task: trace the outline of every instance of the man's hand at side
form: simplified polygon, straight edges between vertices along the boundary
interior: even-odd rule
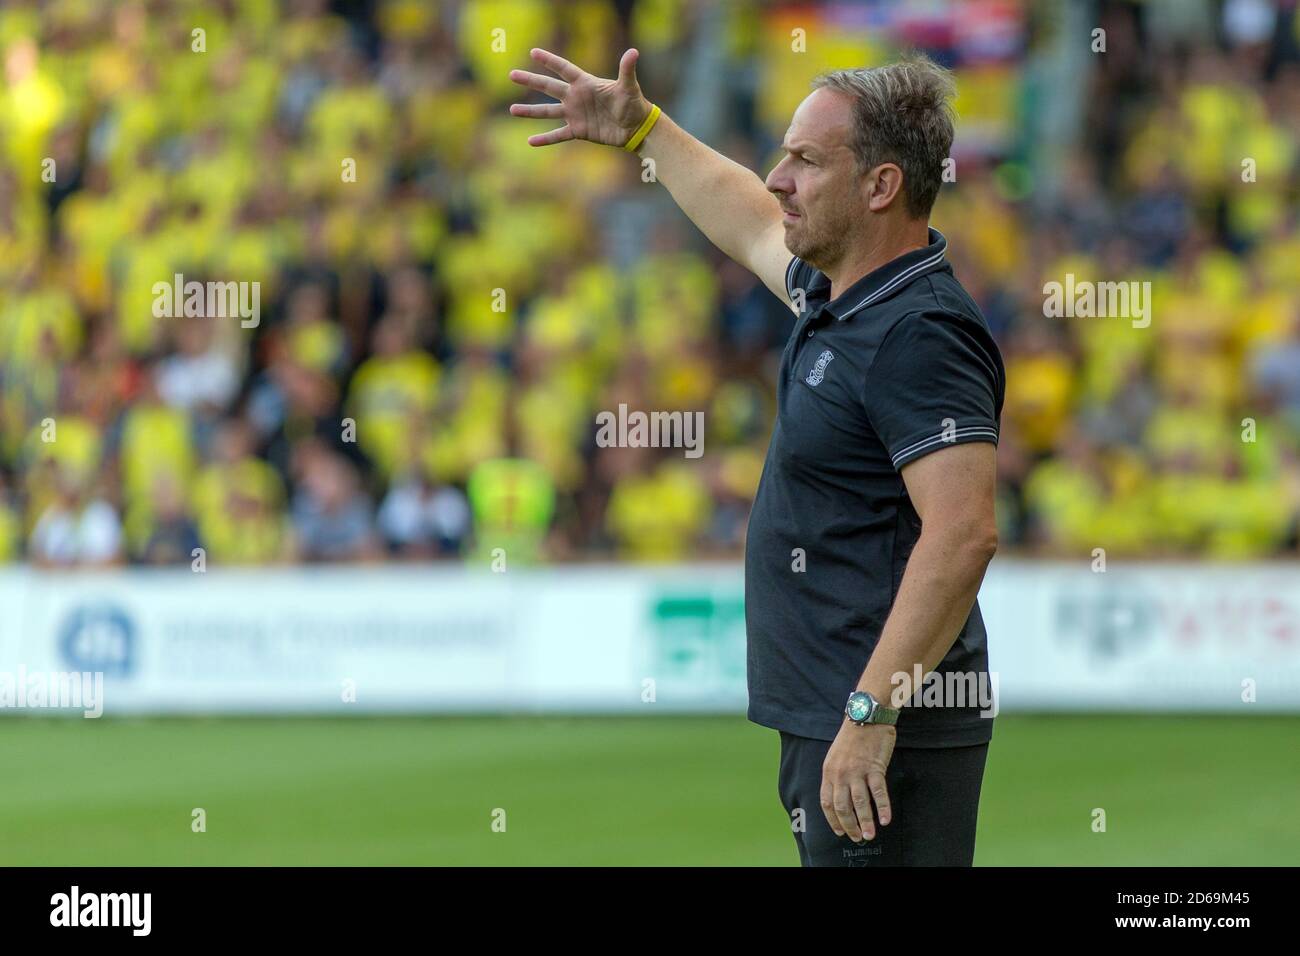
[[[564,125],[548,132],[529,137],[528,143],[536,148],[576,139],[618,147],[624,146],[645,120],[652,108],[642,94],[635,76],[635,66],[639,53],[634,49],[627,50],[620,61],[618,78],[603,79],[585,72],[567,60],[546,50],[535,48],[531,52],[532,60],[560,78],[514,69],[508,76],[516,83],[557,99],[559,103],[541,104],[513,104],[510,108],[511,115],[534,118],[563,119]]]
[[[857,725],[845,719],[824,761],[820,803],[829,824],[838,837],[846,834],[855,842],[874,839],[877,832],[872,810],[872,803],[881,826],[889,825],[892,815],[886,783],[886,773],[896,741],[896,727],[884,724]]]

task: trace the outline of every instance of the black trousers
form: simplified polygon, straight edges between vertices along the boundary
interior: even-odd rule
[[[856,844],[847,836],[837,837],[827,821],[820,804],[822,766],[832,742],[801,737],[781,732],[779,794],[790,820],[802,866],[972,866],[974,854],[977,814],[988,744],[941,749],[895,748],[885,777],[893,813],[890,825],[882,828],[876,820],[876,838]]]

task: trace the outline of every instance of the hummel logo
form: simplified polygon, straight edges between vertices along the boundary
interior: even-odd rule
[[[831,351],[827,350],[822,352],[813,368],[810,371],[805,380],[808,385],[815,387],[823,381],[826,369],[829,362],[833,360],[834,356]]]

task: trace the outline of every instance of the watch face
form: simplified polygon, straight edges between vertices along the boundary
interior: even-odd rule
[[[850,719],[854,721],[863,721],[870,715],[872,708],[872,702],[866,694],[858,692],[851,695],[848,702],[847,713]]]

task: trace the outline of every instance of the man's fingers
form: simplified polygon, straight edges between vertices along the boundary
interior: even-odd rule
[[[629,48],[623,55],[619,63],[618,80],[621,85],[631,88],[636,87],[635,65],[639,57],[639,52],[634,48]]]
[[[861,826],[862,834],[867,841],[875,838],[875,825],[871,805],[871,794],[865,781],[859,779],[852,782],[850,789],[855,815]]]
[[[855,842],[861,840],[861,831],[856,813],[853,806],[850,788],[843,784],[836,784],[834,788],[833,803],[843,831]]]
[[[889,795],[887,790],[885,774],[878,771],[873,771],[868,774],[867,782],[876,807],[876,813],[882,826],[888,825],[892,818],[892,813]]]
[[[823,776],[820,798],[820,805],[829,825],[834,833],[838,836],[844,835],[833,801],[834,788],[828,779]]]
[[[561,80],[552,77],[517,69],[510,71],[509,78],[518,84],[553,97],[561,100],[568,91],[568,84]]]
[[[570,126],[566,125],[545,133],[533,135],[528,138],[529,145],[537,147],[550,145],[571,140],[575,138]]]
[[[539,48],[532,48],[531,55],[534,60],[560,77],[571,82],[580,78],[583,74],[582,70],[569,61],[549,51]]]
[[[547,104],[511,104],[510,109],[511,115],[532,118],[555,119],[563,118],[563,105],[558,103],[549,103]]]

